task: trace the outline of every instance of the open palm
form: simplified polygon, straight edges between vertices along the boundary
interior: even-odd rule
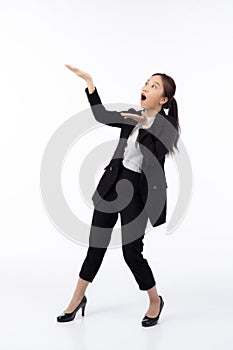
[[[86,81],[91,79],[91,75],[87,73],[76,67],[70,65],[70,64],[66,64],[64,65],[78,76]]]
[[[142,125],[146,125],[147,123],[147,118],[145,114],[146,113],[142,111],[141,114],[141,116],[136,114],[130,113],[121,113],[121,114],[124,118],[125,119],[130,118],[142,124]]]

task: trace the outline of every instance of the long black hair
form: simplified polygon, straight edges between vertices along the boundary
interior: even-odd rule
[[[160,75],[162,80],[163,85],[164,95],[163,97],[168,97],[168,101],[164,104],[162,108],[167,109],[168,109],[168,115],[174,118],[175,118],[176,122],[177,135],[175,141],[174,140],[174,145],[175,146],[170,149],[169,154],[172,154],[171,155],[175,153],[174,147],[175,147],[179,152],[179,150],[177,146],[178,140],[180,136],[181,130],[179,123],[178,112],[178,106],[175,98],[174,97],[176,90],[176,85],[174,81],[171,77],[164,73],[156,73],[151,76]]]

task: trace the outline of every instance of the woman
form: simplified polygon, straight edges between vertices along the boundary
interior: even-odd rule
[[[166,154],[173,154],[178,142],[180,131],[177,103],[174,97],[176,86],[174,80],[168,75],[161,73],[155,73],[147,80],[141,91],[141,101],[142,111],[137,111],[132,108],[125,112],[107,111],[102,104],[97,89],[94,85],[91,75],[71,65],[64,65],[81,78],[85,80],[87,84],[86,93],[96,120],[107,125],[120,128],[121,132],[121,137],[113,157],[101,179],[92,198],[95,205],[90,235],[90,245],[80,271],[77,285],[70,303],[65,311],[57,317],[57,322],[67,322],[73,320],[78,310],[82,308],[83,317],[87,300],[85,293],[88,283],[92,282],[99,269],[111,237],[111,233],[120,212],[122,228],[122,249],[124,258],[135,278],[140,290],[146,290],[149,297],[149,307],[142,321],[142,326],[152,326],[157,323],[164,304],[163,298],[158,294],[154,277],[148,262],[142,255],[144,234],[148,218],[154,227],[164,223],[166,219],[166,189],[167,185],[164,170],[164,163]],[[128,197],[129,201],[127,205],[122,205],[129,192],[128,181],[133,185],[133,192]],[[125,179],[129,180],[120,184],[123,195],[121,199],[115,185]],[[98,228],[104,228],[104,234],[99,234]],[[164,107],[169,109],[168,115],[163,111]]]

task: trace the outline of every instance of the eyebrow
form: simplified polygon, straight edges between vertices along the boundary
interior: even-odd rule
[[[157,82],[155,81],[152,83],[158,84],[159,86],[161,85]],[[147,79],[147,83],[149,80],[150,79]]]

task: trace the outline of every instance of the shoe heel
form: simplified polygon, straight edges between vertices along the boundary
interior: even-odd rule
[[[82,307],[82,316],[84,316],[85,310],[86,305]]]

